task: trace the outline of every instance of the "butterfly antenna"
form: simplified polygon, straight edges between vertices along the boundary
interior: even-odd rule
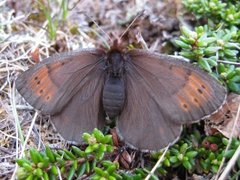
[[[103,34],[111,41],[112,41],[111,37],[103,30],[93,18],[88,15],[87,14],[86,12],[83,11],[79,13],[82,13],[92,21]]]
[[[143,11],[139,12],[137,15],[126,29],[121,35],[119,39],[120,40],[121,40],[123,36],[127,33],[130,28],[140,16],[141,16],[145,13],[144,9]]]

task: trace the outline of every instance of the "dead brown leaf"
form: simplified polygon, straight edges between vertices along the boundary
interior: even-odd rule
[[[232,93],[228,95],[227,101],[219,111],[211,116],[205,125],[205,130],[207,134],[213,134],[216,132],[220,132],[225,136],[229,138],[230,138],[232,131],[234,131],[233,133],[233,137],[240,137],[240,116],[237,116],[238,109],[240,108],[240,95]],[[234,124],[236,120],[236,127],[234,127]]]

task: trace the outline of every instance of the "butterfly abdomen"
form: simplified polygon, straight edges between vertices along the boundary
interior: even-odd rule
[[[113,118],[119,115],[121,111],[124,104],[125,96],[125,88],[123,79],[118,77],[107,77],[107,78],[104,85],[103,92],[103,106],[106,113],[109,117],[109,118]]]

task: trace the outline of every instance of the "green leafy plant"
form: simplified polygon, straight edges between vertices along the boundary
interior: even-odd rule
[[[232,142],[229,151],[225,152],[228,143],[228,139],[227,139],[220,134],[218,134],[211,136],[206,136],[200,135],[200,131],[196,130],[191,134],[182,137],[180,141],[171,147],[167,152],[164,157],[164,159],[158,168],[155,174],[161,177],[169,174],[175,168],[182,168],[186,170],[190,174],[194,172],[201,173],[205,173],[207,174],[211,172],[213,173],[217,173],[223,158],[226,156],[227,160],[231,158],[235,152],[239,145],[240,140],[235,138]],[[160,152],[152,154],[153,159],[158,159],[164,153],[161,150]],[[239,159],[238,165],[240,165],[240,161]]]
[[[65,150],[60,150],[52,151],[47,145],[45,151],[41,152],[35,149],[30,149],[26,157],[21,159],[16,160],[19,166],[17,173],[18,179],[37,179],[42,177],[45,179],[56,179],[58,175],[63,176],[68,179],[71,179],[82,176],[84,174],[88,174],[94,177],[99,177],[100,171],[97,166],[106,168],[106,173],[102,174],[102,176],[107,178],[118,176],[115,172],[118,167],[118,165],[114,163],[110,163],[109,161],[102,161],[105,154],[113,151],[112,140],[111,135],[103,135],[101,131],[94,129],[92,134],[84,133],[83,138],[88,145],[84,151],[80,150],[78,147],[74,146],[71,147],[71,151]]]
[[[227,29],[223,30],[219,29],[215,31],[209,30],[208,26],[200,26],[196,28],[195,27],[195,31],[191,31],[186,27],[181,27],[181,31],[182,35],[180,36],[178,40],[175,40],[175,44],[181,48],[180,55],[198,63],[200,67],[207,71],[220,80],[223,80],[227,85],[229,89],[234,92],[240,93],[240,77],[239,68],[235,67],[235,63],[239,61],[239,52],[240,48],[239,44],[236,40],[237,33],[237,29],[233,28],[230,30]]]
[[[207,71],[220,80],[223,80],[227,85],[230,91],[240,93],[240,80],[239,69],[235,65],[239,65],[240,35],[239,24],[240,26],[240,2],[235,0],[230,1],[214,0],[183,0],[183,3],[187,10],[193,13],[197,20],[207,20],[207,24],[203,24],[203,26],[196,27],[194,31],[184,27],[181,28],[182,35],[175,42],[181,49],[180,54],[185,57],[190,59],[193,61],[197,61],[200,66]]]
[[[239,1],[235,0],[231,1],[211,0],[183,0],[184,5],[189,11],[193,12],[197,19],[204,19],[208,20],[208,24],[211,25],[222,23],[226,26],[228,27],[234,25],[239,25],[240,23],[240,5]]]
[[[48,23],[47,24],[47,29],[49,36],[50,39],[53,40],[56,38],[56,33],[59,25],[61,21],[64,22],[66,21],[68,13],[68,1],[66,0],[62,0],[60,4],[59,5],[58,4],[59,8],[58,16],[54,18],[52,12],[51,6],[50,5],[50,1],[49,0],[47,1],[47,5],[43,2],[39,1],[39,3],[41,10],[42,10],[45,17]]]

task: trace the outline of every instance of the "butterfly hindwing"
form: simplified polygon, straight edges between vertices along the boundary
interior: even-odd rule
[[[91,73],[89,80],[74,96],[68,103],[61,111],[61,112],[57,114],[52,116],[51,119],[54,125],[63,138],[67,140],[82,143],[82,139],[81,137],[83,133],[88,132],[88,133],[92,132],[94,128],[98,128],[102,131],[105,123],[105,115],[103,110],[102,99],[102,92],[104,81],[104,74],[99,75],[96,70]]]
[[[167,120],[164,113],[158,104],[145,86],[134,69],[129,69],[127,73],[126,82],[126,92],[127,96],[125,104],[116,126],[119,136],[123,139],[125,143],[137,149],[146,150],[158,150],[167,146],[171,142],[173,143],[179,136],[181,132],[181,125],[172,123],[172,122]]]

